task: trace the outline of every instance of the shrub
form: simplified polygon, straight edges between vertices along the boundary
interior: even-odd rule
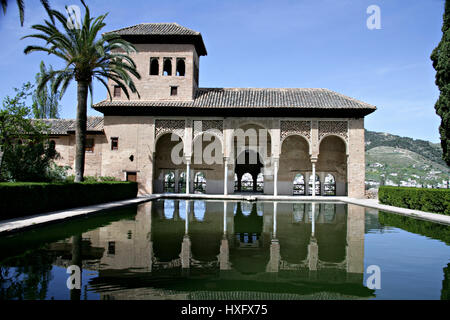
[[[0,220],[59,210],[115,201],[133,198],[137,197],[137,183],[131,182],[85,182],[83,183],[0,183]]]
[[[450,189],[433,189],[417,188],[403,187],[381,186],[379,190],[379,201],[383,204],[423,211],[450,215]]]

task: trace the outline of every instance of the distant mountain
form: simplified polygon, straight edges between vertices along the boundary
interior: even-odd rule
[[[440,144],[430,143],[432,142],[417,139],[417,140],[407,137],[402,137],[386,133],[375,132],[366,130],[365,132],[366,146],[366,151],[380,146],[398,148],[408,150],[416,153],[432,161],[440,164],[446,166],[445,162],[442,158],[442,150]]]
[[[450,169],[442,159],[442,151],[439,144],[434,144],[428,141],[420,140],[416,140],[406,137],[402,137],[386,133],[373,132],[366,130],[366,183],[368,187],[375,187],[379,185],[419,186],[442,187],[447,187],[442,181],[449,181]]]

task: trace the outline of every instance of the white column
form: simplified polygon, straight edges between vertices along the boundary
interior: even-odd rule
[[[186,194],[190,195],[190,160],[187,160],[186,163]]]
[[[226,156],[224,159],[224,195],[228,195],[228,159]]]
[[[278,159],[274,159],[274,183],[274,196],[277,196],[278,194],[278,190],[277,186],[278,182]]]
[[[315,162],[312,162],[312,175],[313,179],[312,190],[312,196],[314,197],[316,196],[315,192],[316,176],[316,171]],[[308,184],[309,186],[309,183]]]
[[[312,226],[312,235],[314,238],[315,230],[315,208],[316,204],[314,201],[311,205],[312,215],[312,222],[311,220]]]

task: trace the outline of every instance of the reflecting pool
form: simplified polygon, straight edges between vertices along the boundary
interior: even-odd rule
[[[91,217],[45,227],[15,235],[0,238],[0,299],[73,299],[77,300],[114,299],[218,299],[222,300],[253,299],[450,299],[450,227],[342,203],[272,202],[244,202],[159,200],[132,207],[101,213]],[[81,271],[81,289],[68,289],[68,266],[78,266]],[[379,268],[380,274],[374,274],[372,266]]]

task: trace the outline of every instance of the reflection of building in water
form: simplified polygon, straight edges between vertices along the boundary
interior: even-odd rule
[[[223,280],[235,286],[232,291],[250,291],[252,283],[263,281],[268,289],[280,282],[287,286],[295,285],[296,281],[327,283],[338,287],[350,284],[362,292],[364,260],[364,208],[351,205],[340,204],[292,203],[258,203],[186,201],[166,200],[147,203],[140,206],[135,220],[117,221],[108,226],[83,234],[83,239],[89,239],[93,248],[103,248],[103,255],[96,267],[99,271],[99,278],[93,280],[92,288],[101,292],[103,287],[113,281],[118,281],[120,292],[107,293],[109,298],[136,298],[135,292],[147,292],[146,298],[156,297],[164,292],[173,297],[190,297],[193,291],[209,291],[213,288],[219,289]],[[188,292],[189,295],[172,296],[177,292]],[[133,277],[135,271],[148,272],[144,278],[140,272]],[[213,285],[201,281],[219,281]],[[327,292],[327,287],[323,287],[321,292]],[[351,295],[347,289],[341,292]],[[142,287],[154,288],[146,291]],[[174,278],[180,281],[176,286]],[[190,272],[179,272],[184,269]],[[307,296],[310,292],[302,292]],[[131,296],[124,294],[129,291]]]

